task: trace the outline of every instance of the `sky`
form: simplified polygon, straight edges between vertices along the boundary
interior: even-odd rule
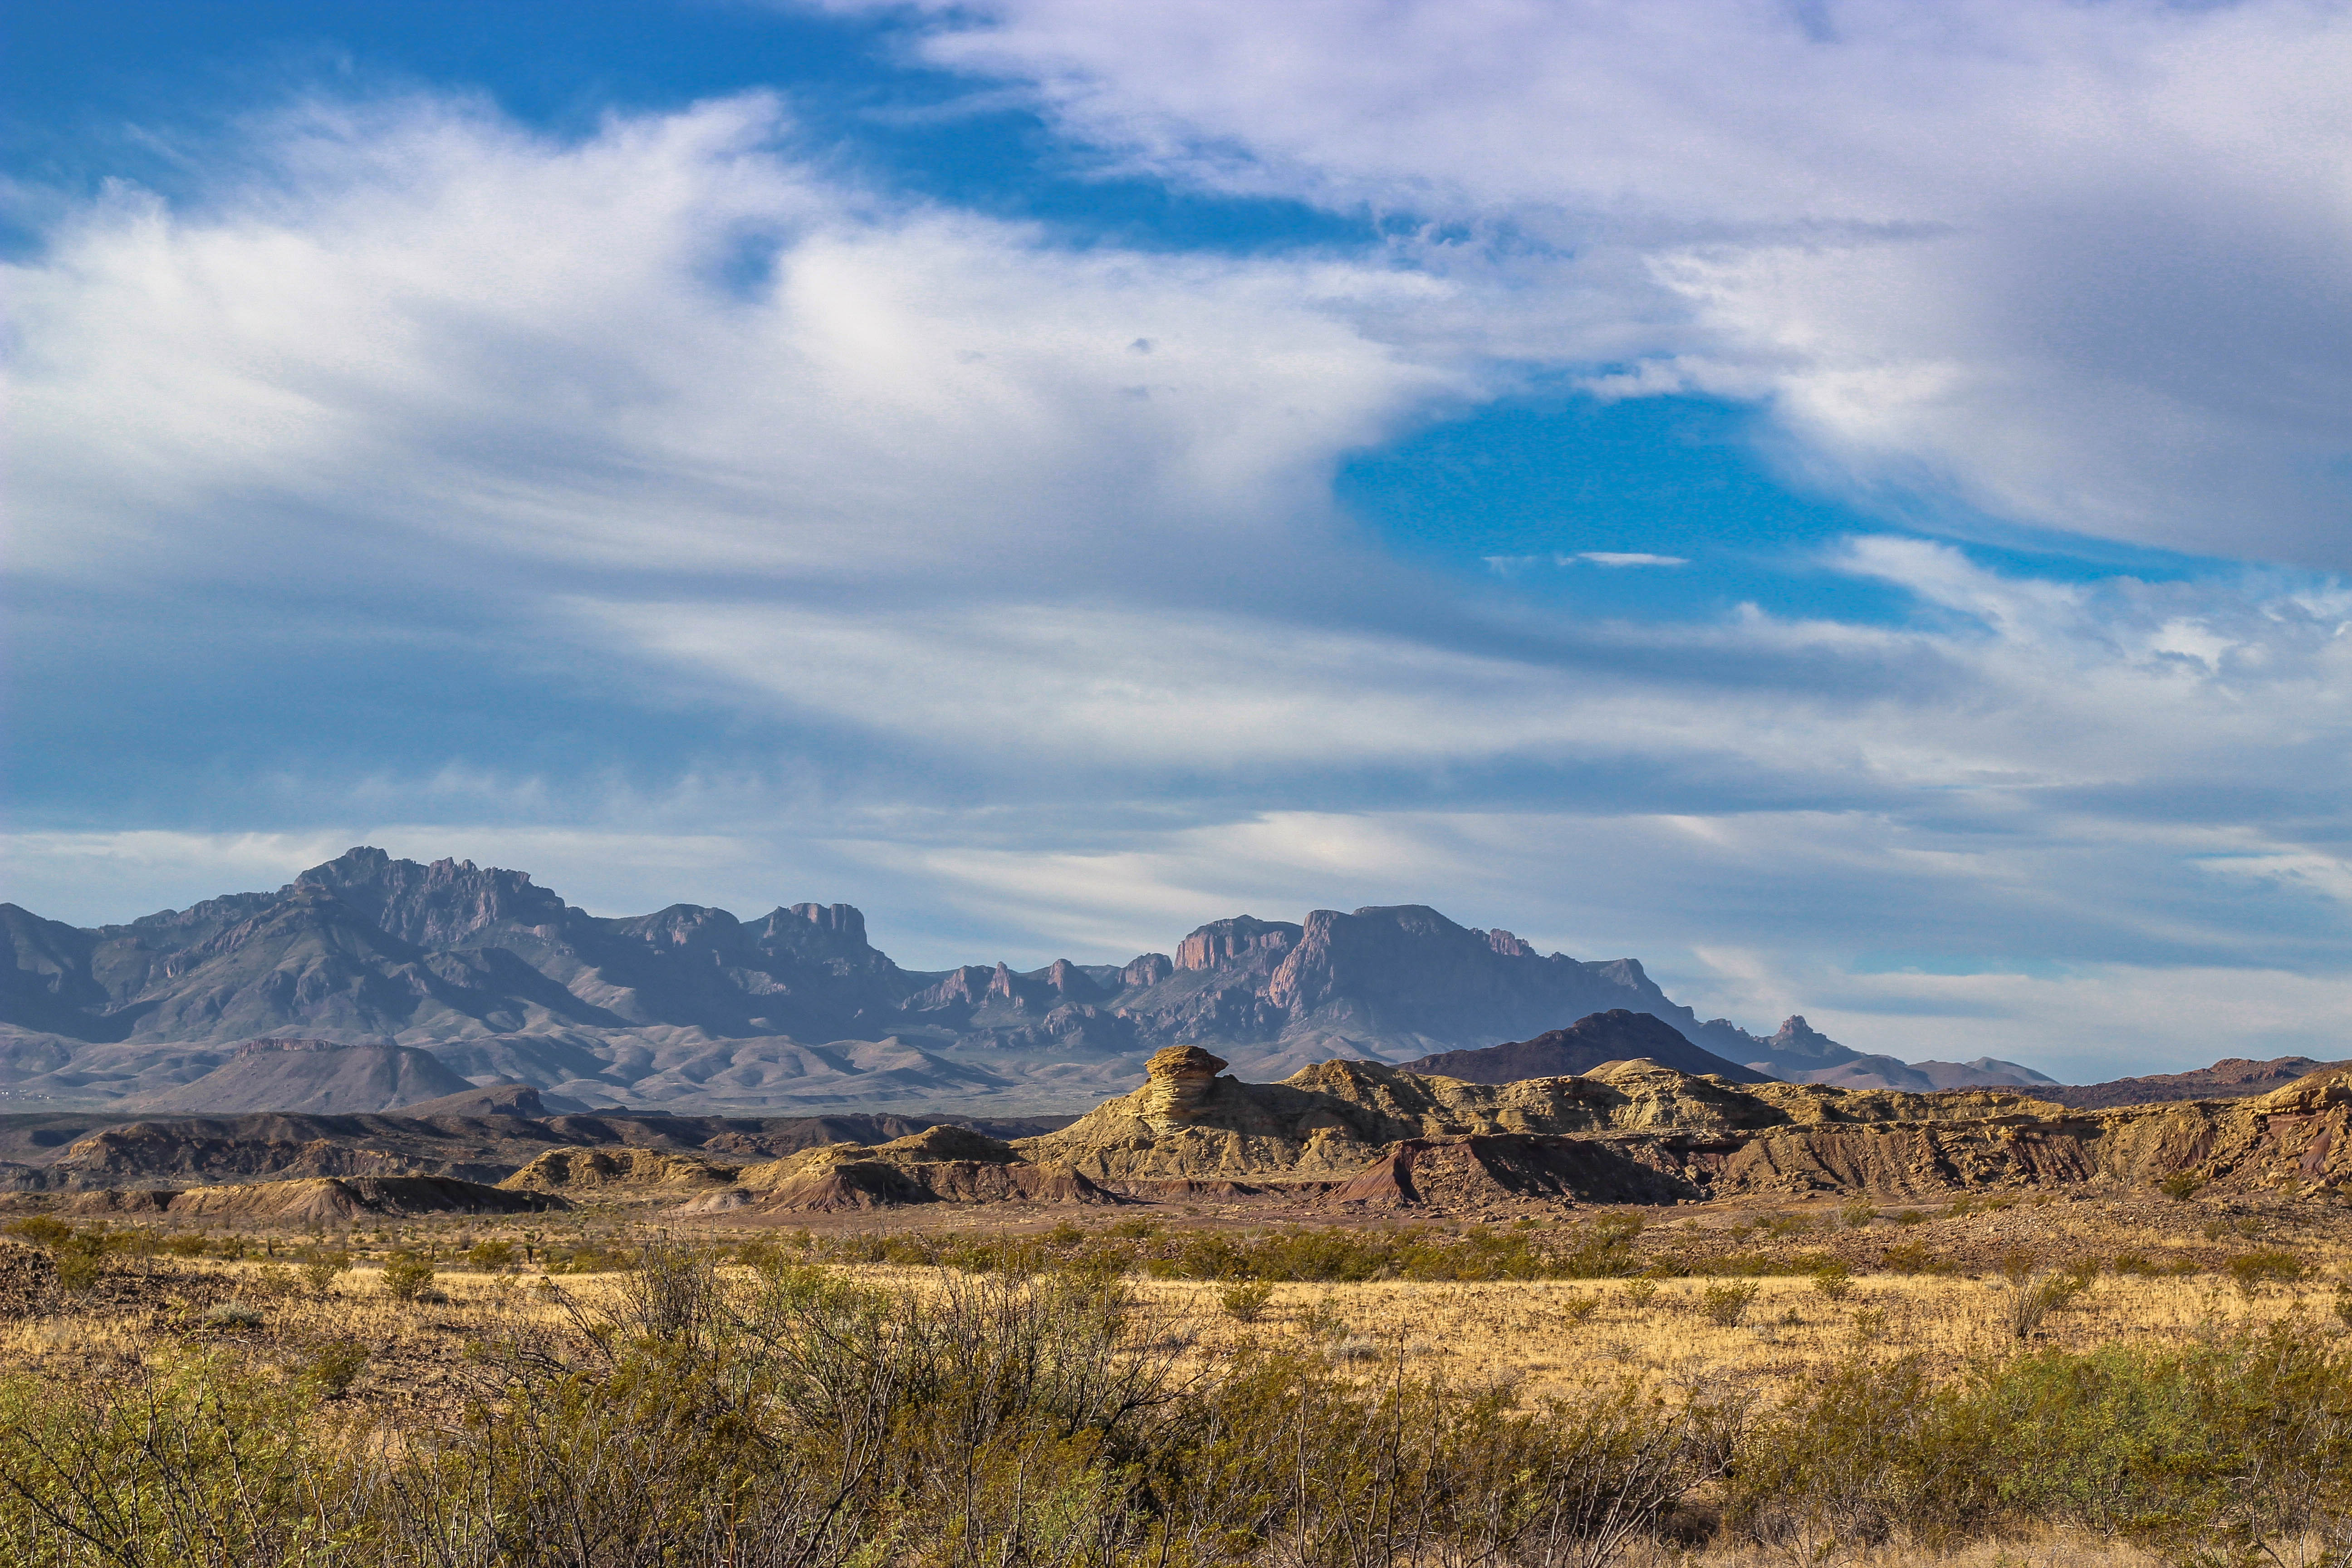
[[[1915,1059],[2004,1057],[2074,1081],[2290,1053],[2351,1056],[2352,713],[2352,5],[1838,0],[1244,0],[383,5],[32,2],[0,22],[0,257],[6,383],[2,897],[87,925],[282,881],[353,844],[519,868],[595,912],[845,900],[901,963],[1120,962],[1217,917],[1415,901],[1585,959],[1638,956],[1676,999],[1763,1033],[1793,1012],[1852,1047]]]

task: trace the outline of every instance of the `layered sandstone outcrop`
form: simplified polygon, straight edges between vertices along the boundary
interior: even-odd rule
[[[1118,1199],[1066,1165],[1028,1161],[1011,1145],[967,1129],[943,1125],[879,1145],[836,1143],[740,1171],[730,1194],[716,1194],[684,1206],[682,1214],[817,1211],[877,1208],[936,1202],[1009,1202],[1058,1204],[1110,1204]]]
[[[601,1187],[667,1187],[717,1186],[733,1183],[740,1168],[692,1156],[643,1148],[572,1147],[550,1150],[497,1184],[509,1191],[556,1192]]]
[[[1656,1203],[1762,1194],[1852,1193],[1884,1198],[1926,1197],[1972,1189],[2151,1184],[2177,1174],[2235,1186],[2352,1193],[2352,1069],[2323,1071],[2262,1097],[2084,1112],[2004,1089],[1919,1093],[1774,1083],[1738,1085],[1642,1061],[1611,1063],[1585,1075],[1477,1085],[1366,1062],[1320,1062],[1277,1084],[1245,1084],[1218,1073],[1218,1059],[1194,1048],[1155,1057],[1149,1082],[1059,1131],[1013,1145],[1029,1161],[1063,1164],[1099,1184],[1146,1194],[1173,1181],[1340,1184],[1335,1202],[1418,1202],[1431,1190]]]
[[[115,1209],[128,1207],[128,1200],[145,1200],[153,1211],[209,1223],[283,1226],[342,1221],[371,1215],[394,1215],[534,1213],[570,1207],[563,1198],[551,1194],[514,1191],[443,1177],[408,1176],[302,1179],[198,1188],[181,1192],[91,1194],[79,1202],[112,1199]]]

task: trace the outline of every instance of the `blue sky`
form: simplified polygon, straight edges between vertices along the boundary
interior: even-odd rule
[[[2073,1078],[2346,1047],[2347,696],[2352,668],[2352,288],[2343,272],[2352,12],[2308,5],[339,5],[19,6],[0,55],[0,253],[9,272],[5,896],[86,924],[279,880],[353,842],[521,867],[593,910],[850,900],[902,963],[1118,961],[1217,915],[1418,900],[1585,957],[1641,956],[1679,998],[1761,1030],[1795,1010],[1853,1046],[1912,1058],[2009,1056]]]

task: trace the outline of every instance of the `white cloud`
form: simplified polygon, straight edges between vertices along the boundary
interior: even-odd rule
[[[775,100],[753,96],[609,124],[572,145],[529,137],[477,108],[423,99],[363,109],[316,106],[257,133],[263,173],[178,206],[120,189],[61,224],[40,258],[5,268],[17,342],[11,366],[14,567],[78,574],[421,572],[488,559],[574,568],[873,579],[1093,580],[1149,543],[1181,563],[1314,535],[1327,514],[1329,465],[1456,380],[1368,337],[1357,318],[1443,290],[1428,279],[1315,259],[1265,261],[1057,247],[1029,229],[831,184],[782,151],[792,129]]]
[[[2211,552],[2351,565],[2352,288],[2339,261],[2352,239],[2352,12],[2294,0],[2201,6],[1849,0],[1798,7],[1756,0],[1663,0],[1546,5],[1438,0],[1265,5],[1236,0],[1173,0],[1141,12],[1069,0],[940,0],[926,54],[950,67],[1029,83],[1061,124],[1149,169],[1227,189],[1277,193],[1441,225],[1412,254],[1467,288],[1484,319],[1448,318],[1498,352],[1583,364],[1616,395],[1689,389],[1768,401],[1818,476],[1832,482],[1914,489],[2035,524]]]

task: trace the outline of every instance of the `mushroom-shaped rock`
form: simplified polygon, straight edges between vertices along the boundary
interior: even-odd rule
[[[1202,1104],[1228,1062],[1194,1045],[1165,1047],[1153,1055],[1146,1064],[1149,1079],[1142,1114],[1147,1122],[1163,1126],[1190,1123],[1198,1118]]]

